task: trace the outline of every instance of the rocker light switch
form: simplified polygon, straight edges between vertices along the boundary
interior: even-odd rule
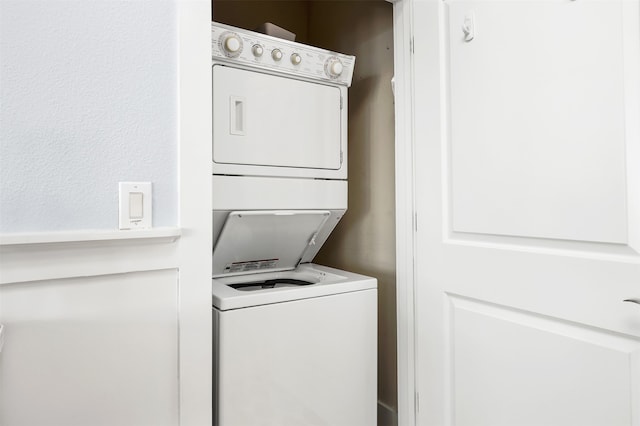
[[[0,352],[1,354],[4,343],[4,331],[5,329],[3,324],[0,324]]]
[[[129,195],[129,219],[142,219],[144,215],[143,203],[144,197],[143,192],[130,192]]]
[[[149,182],[119,182],[119,229],[147,229],[152,227],[152,184]]]

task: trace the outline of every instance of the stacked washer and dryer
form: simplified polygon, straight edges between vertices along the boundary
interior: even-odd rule
[[[369,277],[310,263],[347,209],[347,89],[350,83],[356,58],[212,22],[213,101],[213,236],[214,422],[218,426],[291,425],[372,426],[376,424],[377,395],[377,280]]]

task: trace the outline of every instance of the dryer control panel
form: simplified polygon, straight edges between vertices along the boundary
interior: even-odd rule
[[[318,48],[218,23],[212,22],[212,59],[216,61],[235,63],[239,65],[262,68],[269,71],[329,82],[350,87],[355,63],[355,57]]]

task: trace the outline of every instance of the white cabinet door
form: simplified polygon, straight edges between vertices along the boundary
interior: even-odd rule
[[[0,357],[0,425],[13,426],[113,426],[178,425],[178,357],[177,270],[156,271],[4,285],[0,286],[0,321],[5,327],[5,340]]]
[[[622,300],[640,297],[640,14],[638,0],[616,1],[464,1],[414,1],[415,172],[417,224],[416,249],[416,349],[417,425],[599,425],[640,425],[640,306]]]

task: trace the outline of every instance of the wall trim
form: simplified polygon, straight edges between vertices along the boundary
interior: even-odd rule
[[[416,422],[415,344],[414,302],[415,252],[415,228],[414,167],[413,109],[413,25],[412,0],[389,0],[393,2],[394,18],[395,130],[396,209],[396,277],[397,309],[398,401],[397,424],[401,426],[414,426]]]
[[[74,231],[0,234],[0,247],[23,247],[26,249],[35,245],[43,244],[64,246],[69,243],[88,243],[111,244],[125,241],[128,245],[132,239],[141,243],[157,242],[156,243],[174,242],[181,234],[180,228],[174,227],[162,227],[143,230],[90,230]]]
[[[211,187],[212,127],[211,12],[211,0],[177,0],[178,96],[178,157],[179,225],[183,230],[181,238],[177,242],[177,258],[179,265],[179,326],[180,426],[212,425],[212,338],[211,269],[212,259],[212,192]]]
[[[114,231],[40,233],[5,235],[0,236],[0,285],[13,284],[78,277],[87,277],[178,268],[177,241],[181,232],[179,228],[168,228],[155,230],[126,232]]]

